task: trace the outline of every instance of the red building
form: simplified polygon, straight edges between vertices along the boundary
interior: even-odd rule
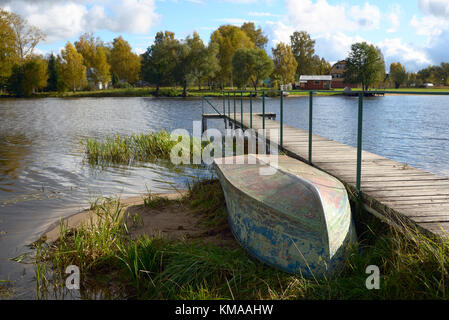
[[[332,80],[332,76],[330,75],[301,75],[299,81],[299,86],[301,89],[308,90],[327,90],[332,88],[331,84]],[[298,86],[298,83],[296,83],[296,86]]]
[[[357,88],[358,86],[357,84],[353,84],[345,83],[343,75],[346,66],[346,62],[347,61],[343,60],[334,64],[331,69],[332,83],[332,88],[343,88],[347,87],[352,88]]]

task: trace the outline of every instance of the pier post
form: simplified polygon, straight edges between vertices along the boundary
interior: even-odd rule
[[[312,135],[313,115],[313,91],[310,91],[309,94],[309,123],[308,142],[308,148],[309,164],[312,164]]]
[[[360,195],[361,187],[361,173],[362,151],[362,134],[363,112],[363,93],[359,93],[358,115],[358,123],[357,144],[357,169],[356,184],[356,188],[358,193],[357,197],[358,196]]]
[[[207,118],[203,116],[202,119],[202,133],[204,133],[207,129]]]
[[[262,122],[263,126],[262,127],[263,131],[265,128],[265,93],[266,92],[262,91],[262,119],[263,117]]]
[[[234,124],[235,126],[236,116],[236,92],[234,92]]]
[[[283,145],[283,90],[280,90],[280,146],[282,149]]]
[[[241,91],[241,126],[243,126],[243,91]]]
[[[249,94],[250,94],[250,127],[252,130],[252,97],[251,90]]]

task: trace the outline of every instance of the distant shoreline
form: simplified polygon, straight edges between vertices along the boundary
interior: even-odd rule
[[[0,95],[0,98],[7,99],[13,99],[17,98],[22,99],[53,98],[88,98],[135,97],[178,98],[194,98],[209,97],[222,98],[223,96],[222,91],[206,90],[187,90],[186,96],[182,96],[182,89],[176,88],[161,88],[158,95],[155,94],[155,88],[147,88],[136,88],[116,89],[89,91],[67,92],[60,93],[56,92],[40,92],[27,97],[17,97],[5,94]],[[394,93],[395,89],[384,89],[391,92],[384,94],[390,96],[422,95],[426,95],[447,93],[449,96],[449,89],[445,89],[429,90],[425,89],[403,90],[396,90],[404,93]],[[314,96],[330,96],[343,95],[342,90],[330,90],[323,92],[323,91],[314,93]],[[302,92],[292,92],[284,97],[308,97],[308,91]],[[266,97],[279,97],[279,94],[273,93],[274,92],[268,93],[268,88]],[[248,91],[243,92],[243,97],[248,99],[250,92]],[[358,90],[354,90],[353,93],[358,92]],[[235,98],[240,98],[240,94]],[[258,97],[261,96],[259,92]]]

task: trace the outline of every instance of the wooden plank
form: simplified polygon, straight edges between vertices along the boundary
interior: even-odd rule
[[[436,175],[381,156],[364,150],[362,154],[362,192],[364,201],[370,201],[375,200],[416,223],[422,228],[442,236],[441,226],[449,231],[449,178]],[[356,170],[357,152],[356,148],[313,134],[312,139],[312,158],[314,166],[331,174],[354,187],[356,176]],[[283,124],[283,146],[287,153],[303,159],[308,159],[309,135],[307,131]],[[247,112],[242,115],[238,112],[235,123],[239,126],[249,127],[250,121],[250,116]],[[280,122],[273,120],[265,119],[265,127],[267,131],[267,140],[271,141],[269,129],[280,129]],[[252,122],[254,130],[262,128],[262,117],[254,114]],[[272,143],[279,143],[280,137]],[[241,116],[243,116],[243,120],[240,124]]]

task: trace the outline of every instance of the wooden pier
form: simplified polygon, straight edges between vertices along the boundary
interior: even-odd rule
[[[366,151],[362,151],[362,167],[360,199],[364,208],[370,212],[395,224],[406,224],[438,236],[445,236],[449,226],[449,178],[440,177],[428,172],[420,170]],[[356,194],[356,171],[357,149],[317,135],[312,135],[313,142],[312,157],[312,165],[334,176],[344,183],[352,194]],[[283,124],[283,144],[281,149],[279,139],[273,142],[270,136],[270,129],[280,129],[280,122],[272,120],[272,116],[265,119],[266,137],[267,142],[277,144],[284,153],[305,162],[309,160],[309,132]],[[229,115],[214,115],[215,118],[223,118],[235,126],[245,129],[250,127],[250,113],[238,113]],[[253,113],[252,118],[252,128],[256,130],[263,127],[262,115]]]

